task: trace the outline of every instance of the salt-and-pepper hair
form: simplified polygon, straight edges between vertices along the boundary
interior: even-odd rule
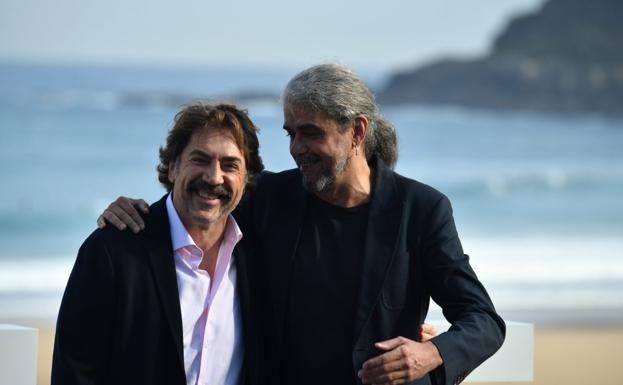
[[[364,115],[368,120],[368,131],[365,141],[365,153],[368,161],[375,155],[393,168],[397,159],[397,141],[395,128],[381,116],[373,95],[364,82],[352,71],[344,67],[334,64],[320,64],[302,71],[289,81],[283,93],[283,99],[284,107],[291,106],[307,106],[324,113],[337,122],[345,131],[346,125],[360,115]]]

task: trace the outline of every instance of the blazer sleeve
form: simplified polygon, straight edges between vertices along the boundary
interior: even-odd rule
[[[424,276],[432,298],[442,309],[445,317],[451,324],[450,330],[431,339],[438,349],[443,359],[443,365],[432,373],[431,379],[439,384],[458,384],[475,368],[498,350],[505,338],[505,323],[497,314],[487,293],[469,263],[469,257],[464,254],[454,223],[450,201],[443,195],[432,208],[426,227],[428,231],[422,242],[425,271]]]
[[[112,262],[101,236],[102,232],[98,229],[84,243],[80,249],[64,293],[57,321],[53,358],[51,384],[56,385],[73,384],[92,385],[109,383],[108,373],[113,333],[114,301],[114,275]]]

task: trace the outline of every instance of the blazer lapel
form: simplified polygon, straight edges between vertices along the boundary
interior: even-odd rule
[[[395,254],[397,241],[400,232],[403,205],[402,198],[398,193],[394,173],[381,161],[377,159],[373,183],[370,204],[370,210],[367,227],[362,270],[362,279],[359,297],[359,304],[356,314],[354,333],[354,341],[356,345],[366,323],[370,318],[373,308],[378,301],[387,270]]]
[[[149,218],[147,218],[145,232],[148,239],[147,246],[150,262],[163,309],[172,334],[180,363],[182,368],[184,368],[184,364],[181,311],[180,307],[176,273],[173,255],[173,248],[170,233],[169,221],[165,203],[167,194],[162,199],[151,206]]]
[[[255,372],[256,366],[251,364],[251,361],[257,361],[258,350],[257,341],[258,337],[255,332],[259,320],[256,316],[256,310],[254,307],[258,305],[257,303],[251,303],[251,279],[249,275],[248,257],[242,244],[243,240],[235,246],[232,258],[236,268],[236,288],[240,306],[240,312],[243,332],[244,354],[244,361],[242,373],[239,384],[247,384],[246,377],[255,378],[260,375]]]
[[[295,183],[289,184],[292,188],[280,189],[280,193],[274,197],[274,220],[268,225],[272,227],[270,234],[277,234],[279,237],[272,237],[268,240],[272,244],[264,250],[272,255],[265,255],[269,269],[267,273],[270,279],[271,293],[274,308],[275,320],[278,324],[277,331],[277,341],[280,347],[282,342],[291,280],[292,264],[295,258],[307,205],[308,197],[300,179],[300,173],[296,172]]]

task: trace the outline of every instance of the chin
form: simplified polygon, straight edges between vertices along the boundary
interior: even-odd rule
[[[198,208],[194,208],[190,213],[195,222],[200,223],[212,224],[217,222],[221,219],[227,215],[226,211],[223,206],[219,205],[220,206]]]
[[[316,178],[312,179],[304,177],[303,178],[302,182],[304,187],[308,190],[313,192],[317,192],[316,189],[318,179]]]
[[[303,184],[306,189],[311,192],[316,193],[321,193],[329,191],[333,188],[335,180],[333,177],[327,176],[322,176],[313,180],[313,181],[305,179],[303,180]]]
[[[200,227],[208,227],[217,223],[221,221],[222,219],[226,217],[224,214],[222,215],[193,215],[193,221]]]

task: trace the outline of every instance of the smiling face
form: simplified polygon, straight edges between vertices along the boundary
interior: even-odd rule
[[[324,113],[305,106],[286,106],[284,108],[284,128],[290,138],[290,152],[303,176],[303,183],[308,190],[315,193],[328,192],[340,183],[341,176],[348,171],[352,146],[352,134],[350,129],[341,134],[339,123]]]
[[[195,132],[177,160],[169,164],[169,179],[173,185],[172,197],[174,205],[183,223],[188,231],[193,228],[205,229],[214,224],[224,221],[237,205],[242,197],[244,190],[247,171],[243,154],[238,147],[232,134],[227,129],[211,128],[205,128]]]

